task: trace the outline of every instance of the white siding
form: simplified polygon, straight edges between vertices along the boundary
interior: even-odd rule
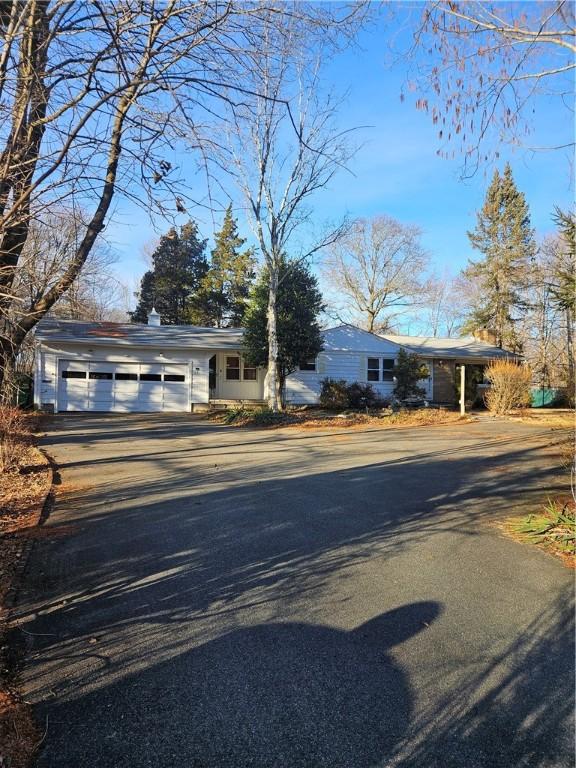
[[[288,403],[297,404],[313,404],[318,402],[321,388],[321,381],[326,378],[344,380],[348,383],[359,382],[365,384],[370,383],[374,390],[382,397],[387,397],[392,394],[393,382],[368,382],[367,373],[367,357],[375,356],[375,352],[330,352],[326,351],[319,354],[317,361],[317,372],[295,372],[288,377],[286,388],[286,398]],[[389,352],[390,357],[394,357],[394,352]],[[380,353],[381,357],[386,355]]]
[[[322,380],[326,378],[342,379],[349,383],[355,382],[368,383],[383,397],[391,396],[394,382],[367,382],[367,357],[391,358],[395,359],[399,350],[399,346],[390,341],[350,326],[343,326],[324,331],[324,351],[318,355],[316,372],[295,372],[288,377],[286,389],[287,402],[294,404],[312,404],[318,401]]]
[[[320,390],[320,381],[326,377],[314,372],[308,371],[300,371],[292,374],[287,378],[286,385],[286,401],[288,404],[311,405],[318,402]]]
[[[209,400],[209,360],[213,353],[209,351],[196,355],[192,361],[192,385],[191,400],[192,404],[208,404]]]
[[[56,399],[56,390],[58,378],[57,373],[58,364],[57,363],[58,358],[56,353],[52,352],[46,352],[39,355],[40,359],[37,367],[38,375],[38,379],[35,385],[35,401],[41,408],[43,405],[54,406]]]

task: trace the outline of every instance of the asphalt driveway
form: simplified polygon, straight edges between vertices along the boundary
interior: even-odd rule
[[[564,481],[554,468],[557,435],[526,425],[483,420],[469,425],[366,432],[259,431],[218,427],[191,416],[131,416],[57,416],[44,444],[61,468],[59,492],[44,535],[35,545],[16,613],[26,657],[22,674],[26,698],[33,703],[45,735],[38,763],[39,767],[318,768],[433,768],[573,767],[573,614],[571,573],[550,556],[501,536],[493,521],[540,502]]]

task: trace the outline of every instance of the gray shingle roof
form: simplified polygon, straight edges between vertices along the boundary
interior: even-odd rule
[[[453,358],[467,358],[490,359],[511,357],[516,359],[520,356],[482,341],[478,340],[471,336],[456,338],[417,337],[413,336],[382,334],[378,335],[410,351],[422,356]]]
[[[43,342],[60,342],[141,346],[216,349],[241,349],[243,328],[228,329],[210,328],[187,325],[176,326],[166,325],[156,326],[140,324],[127,324],[104,322],[89,322],[45,318],[37,325],[36,338]],[[511,353],[471,337],[455,338],[450,339],[379,334],[378,336],[424,357],[431,357],[485,360],[506,357],[518,357]]]
[[[123,345],[144,346],[158,346],[230,349],[239,349],[241,345],[243,329],[230,329],[208,328],[194,326],[179,326],[167,325],[155,326],[140,324],[127,324],[104,322],[87,322],[46,318],[39,322],[36,331],[36,337],[43,342],[57,342],[103,344],[111,343]]]

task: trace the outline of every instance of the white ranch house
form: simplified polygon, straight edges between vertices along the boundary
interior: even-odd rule
[[[35,406],[52,411],[144,412],[181,412],[202,411],[214,406],[264,402],[264,369],[247,366],[242,357],[242,330],[160,325],[159,316],[152,312],[147,325],[44,319],[38,324],[36,336],[38,350],[35,374]],[[303,361],[299,369],[287,378],[286,402],[293,405],[313,404],[318,402],[322,378],[370,383],[382,396],[391,395],[394,386],[392,370],[400,348],[417,353],[431,374],[422,384],[431,402],[454,403],[455,366],[459,363],[487,364],[490,360],[510,354],[477,338],[443,339],[371,334],[348,324],[324,330],[324,349],[315,359]]]

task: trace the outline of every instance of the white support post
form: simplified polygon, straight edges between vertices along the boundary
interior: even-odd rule
[[[460,376],[460,414],[463,415],[465,414],[465,365],[461,363]]]

